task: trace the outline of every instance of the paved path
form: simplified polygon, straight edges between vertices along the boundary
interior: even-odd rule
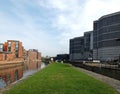
[[[120,92],[120,81],[106,76],[100,74],[90,71],[86,70],[82,68],[78,68],[77,66],[77,69],[89,75],[90,76],[91,76],[95,78],[108,84],[113,87],[119,92]]]

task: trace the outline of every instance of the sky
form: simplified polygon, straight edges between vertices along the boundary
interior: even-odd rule
[[[69,39],[76,37],[83,36],[84,32],[93,30],[93,21],[98,20],[101,16],[112,13],[120,11],[120,0],[0,0],[0,43],[4,43],[8,40],[18,40],[22,42],[24,47],[26,50],[31,49],[38,49],[42,54],[42,56],[56,56],[56,54],[64,54],[69,53]]]

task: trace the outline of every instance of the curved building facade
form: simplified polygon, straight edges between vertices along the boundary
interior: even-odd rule
[[[93,42],[93,49],[94,47],[93,54],[93,59],[97,59],[103,61],[110,61],[119,60],[120,54],[120,12],[116,12],[118,13],[115,13],[103,16],[99,19],[96,21],[94,21],[94,25],[93,36],[94,37]]]

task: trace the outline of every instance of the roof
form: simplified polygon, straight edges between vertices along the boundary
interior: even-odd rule
[[[15,42],[19,42],[19,40],[6,40],[9,42],[10,41]]]
[[[105,15],[98,19],[100,20],[104,18],[110,17],[113,16],[120,14],[120,11],[117,12]]]
[[[93,32],[94,31],[86,31],[88,32],[84,32],[84,34],[89,34]]]
[[[72,39],[69,40],[81,39],[85,37],[83,36],[79,36],[81,37],[75,37]]]

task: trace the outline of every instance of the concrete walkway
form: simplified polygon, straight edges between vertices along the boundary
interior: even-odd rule
[[[99,80],[108,84],[114,88],[119,92],[120,92],[120,81],[106,76],[100,74],[90,71],[86,70],[82,68],[77,67],[77,69],[89,75],[90,76],[91,76]]]

